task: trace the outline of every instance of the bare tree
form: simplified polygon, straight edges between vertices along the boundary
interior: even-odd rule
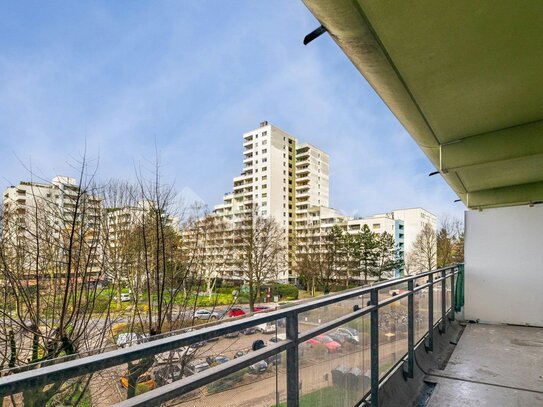
[[[437,235],[437,267],[444,267],[451,264],[463,262],[463,258],[464,246],[463,242],[464,236],[464,231],[463,224],[460,220],[448,217],[444,217],[440,225]]]
[[[5,200],[3,225],[0,243],[0,275],[3,291],[3,305],[0,309],[0,315],[3,321],[0,331],[0,338],[9,354],[7,359],[9,368],[28,364],[28,368],[37,368],[49,360],[103,347],[110,322],[108,300],[99,284],[103,277],[103,251],[100,244],[101,230],[101,200],[98,196],[98,189],[94,184],[94,171],[84,156],[79,165],[79,184],[73,179],[57,177],[52,185],[34,182],[24,183],[23,188],[14,187],[9,193],[16,196]],[[67,381],[59,381],[49,386],[25,389],[22,393],[24,406],[38,406],[58,403],[76,405],[81,401],[90,382],[90,376]]]
[[[249,286],[249,306],[252,313],[261,288],[264,283],[277,278],[279,271],[285,267],[286,245],[286,239],[284,229],[272,218],[264,218],[258,214],[258,208],[254,205],[240,224],[234,228],[235,265]]]
[[[326,231],[322,230],[320,226],[316,226],[307,228],[299,233],[297,240],[296,265],[297,273],[307,282],[307,286],[314,297],[316,287],[319,287],[326,293],[330,292],[332,284],[344,281],[347,285],[349,280],[348,272],[349,268],[348,259],[348,252],[346,244],[346,238],[348,238],[341,226],[335,225]]]
[[[416,272],[430,271],[436,268],[437,254],[437,239],[435,230],[428,224],[425,224],[422,230],[417,236],[410,253],[412,264],[412,266]]]

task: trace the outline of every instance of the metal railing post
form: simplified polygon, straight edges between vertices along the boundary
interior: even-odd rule
[[[378,328],[379,330],[378,321],[378,310],[377,306],[379,301],[378,296],[378,289],[373,289],[370,293],[370,305],[377,307],[371,311],[370,320],[371,356],[371,407],[379,407],[379,339]]]
[[[434,289],[433,274],[428,275],[428,283],[430,284],[428,294],[428,330],[429,334],[428,341],[428,350],[433,352],[434,340]]]
[[[299,407],[299,365],[298,342],[298,317],[297,313],[287,315],[286,320],[286,334],[287,338],[295,343],[295,346],[287,349],[286,364],[287,362],[287,407]]]
[[[442,324],[441,333],[445,333],[447,329],[447,323],[446,302],[446,270],[442,270],[441,273],[442,280],[441,281],[441,298],[442,320]]]
[[[415,338],[414,329],[414,298],[415,294],[413,290],[415,285],[413,280],[408,280],[408,289],[410,293],[408,297],[408,357],[407,361],[408,369],[408,377],[413,378],[414,376],[414,359],[415,355],[414,350],[414,336]]]
[[[451,315],[450,317],[451,321],[455,321],[455,277],[454,273],[456,268],[452,268],[451,271],[451,279],[450,277],[451,283]]]

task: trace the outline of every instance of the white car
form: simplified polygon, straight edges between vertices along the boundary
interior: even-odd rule
[[[122,302],[126,302],[131,300],[131,298],[130,293],[121,293],[120,297],[120,301]],[[117,301],[118,296],[114,296],[113,300]]]
[[[138,342],[138,336],[136,333],[130,332],[128,333],[120,333],[117,338],[116,342],[117,346],[122,347],[129,346]]]
[[[266,334],[271,334],[276,332],[276,327],[274,323],[265,323],[263,324],[257,325],[256,328],[259,332]]]
[[[194,315],[194,319],[203,320],[218,319],[220,315],[216,312],[212,312],[208,310],[204,309],[200,309],[195,311]]]

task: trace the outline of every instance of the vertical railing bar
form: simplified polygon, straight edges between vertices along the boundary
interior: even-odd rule
[[[373,289],[370,293],[370,304],[375,306],[375,310],[371,311],[370,320],[371,356],[371,407],[379,407],[379,350],[378,317],[378,308],[377,308],[379,300],[378,295],[378,289]]]
[[[441,273],[442,278],[441,282],[441,302],[442,320],[442,324],[441,333],[445,333],[447,329],[447,324],[446,303],[446,270],[441,271]]]
[[[408,377],[413,378],[414,376],[414,356],[415,358],[414,349],[414,298],[415,294],[413,290],[414,290],[414,279],[408,281],[408,289],[410,293],[408,297],[408,362]]]
[[[455,319],[455,271],[456,267],[452,268],[451,277],[451,321],[454,321]]]
[[[428,275],[428,282],[430,285],[428,293],[428,330],[429,334],[428,341],[428,350],[433,352],[434,338],[434,289],[433,274]]]
[[[287,338],[295,343],[295,346],[287,349],[286,364],[287,362],[287,407],[299,407],[299,377],[298,328],[298,313],[287,314],[286,321],[286,334]]]

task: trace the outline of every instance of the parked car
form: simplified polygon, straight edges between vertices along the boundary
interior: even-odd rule
[[[248,327],[241,331],[244,335],[251,335],[256,333],[257,329],[254,327]]]
[[[137,334],[132,332],[127,332],[129,333],[120,333],[117,337],[116,341],[116,345],[119,347],[124,347],[129,346],[138,342],[138,336]]]
[[[207,343],[207,341],[203,340],[205,341],[201,341],[191,344],[189,347],[193,349],[197,349],[202,347],[206,345]]]
[[[222,355],[218,355],[216,356],[208,356],[206,359],[207,363],[211,366],[219,365],[227,362],[231,359],[226,356]]]
[[[224,335],[225,338],[235,338],[239,337],[240,333],[239,331],[234,331],[236,332],[231,332]]]
[[[121,293],[120,296],[120,301],[122,302],[126,302],[131,300],[131,296],[130,293]],[[116,296],[113,297],[114,301],[117,301],[118,297]]]
[[[267,362],[268,366],[276,365],[280,365],[282,362],[281,358],[281,354],[276,354],[271,356],[266,359],[266,364]]]
[[[284,333],[279,333],[276,335],[272,336],[269,340],[269,342],[271,342],[275,343],[279,342],[283,340],[286,340],[286,334]]]
[[[146,372],[138,377],[136,381],[136,386],[140,384],[144,384],[147,389],[147,390],[151,390],[155,388],[155,382],[149,372]],[[122,387],[126,389],[128,389],[128,372],[124,372],[126,373],[121,377],[120,382]]]
[[[202,320],[206,320],[219,319],[219,315],[217,312],[213,312],[205,309],[199,309],[194,312],[194,319]]]
[[[345,333],[338,332],[337,330],[333,332],[327,334],[330,338],[336,342],[337,342],[342,345],[346,342],[348,341],[347,335],[343,334]]]
[[[228,311],[228,317],[235,317],[244,315],[247,313],[240,307],[231,307]]]
[[[186,375],[188,376],[199,373],[206,370],[210,368],[210,366],[205,359],[196,359],[187,364]]]
[[[256,364],[250,365],[248,369],[250,373],[256,374],[260,374],[266,371],[268,367],[267,361],[261,361],[254,363]]]
[[[267,334],[271,334],[276,332],[276,328],[275,323],[265,323],[263,324],[257,325],[256,328],[259,332]]]
[[[310,339],[306,342],[311,346],[319,345],[324,345],[327,349],[329,353],[340,352],[342,347],[341,348],[341,344],[331,339],[329,336],[325,335],[318,335],[318,336]]]
[[[161,364],[170,363],[176,363],[181,362],[184,360],[190,359],[195,353],[196,349],[188,346],[184,346],[177,349],[157,355],[155,356],[157,363]]]
[[[176,365],[170,364],[160,368],[155,371],[155,381],[158,386],[162,386],[173,382],[178,380],[182,378],[182,369]]]
[[[337,328],[337,332],[342,334],[346,336],[348,341],[355,344],[359,344],[360,342],[359,332],[356,329],[348,327]]]

